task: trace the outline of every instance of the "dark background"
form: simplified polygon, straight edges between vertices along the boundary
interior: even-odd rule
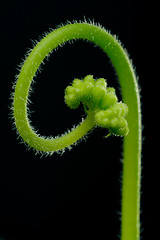
[[[141,89],[143,121],[144,128],[143,133],[144,142],[143,147],[142,170],[141,231],[142,239],[145,239],[150,221],[145,215],[145,190],[147,176],[146,172],[149,167],[148,158],[150,154],[152,141],[151,135],[154,130],[154,126],[150,121],[148,114],[149,101],[148,96],[152,91],[150,84],[152,74],[150,62],[152,53],[149,49],[150,45],[154,46],[153,38],[148,33],[148,29],[152,29],[153,36],[156,18],[153,18],[155,7],[146,2],[136,0],[110,1],[56,1],[15,1],[3,3],[1,7],[1,80],[1,139],[0,182],[0,239],[60,239],[64,236],[68,238],[94,238],[101,239],[103,235],[107,239],[118,239],[120,232],[120,221],[121,187],[122,165],[121,161],[122,153],[122,143],[123,139],[114,137],[104,138],[108,131],[97,128],[87,137],[87,141],[83,141],[70,151],[66,150],[63,155],[54,154],[50,157],[43,157],[36,155],[32,150],[28,151],[24,145],[20,144],[10,118],[10,110],[11,102],[10,97],[15,76],[18,72],[17,68],[28,50],[34,46],[32,40],[39,40],[43,34],[61,23],[76,20],[90,19],[101,24],[113,34],[117,35],[129,53],[139,77],[139,84]],[[121,99],[118,83],[113,69],[104,53],[98,48],[93,47],[93,45],[82,41],[78,41],[72,45],[68,44],[54,52],[44,66],[42,72],[37,75],[32,94],[30,98],[32,102],[29,109],[33,112],[30,117],[33,124],[40,134],[49,136],[63,133],[81,120],[85,116],[82,108],[74,111],[69,109],[64,103],[64,88],[76,77],[82,78],[88,74],[93,74],[95,78],[102,77],[108,79],[108,85],[116,87],[119,99]],[[147,214],[151,210],[147,206]]]

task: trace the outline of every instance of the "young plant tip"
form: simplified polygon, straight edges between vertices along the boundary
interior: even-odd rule
[[[34,47],[32,51],[28,51],[25,59],[20,67],[20,71],[16,78],[18,78],[14,87],[12,114],[17,131],[25,143],[31,148],[35,149],[36,153],[40,153],[50,155],[55,152],[63,153],[66,148],[71,149],[71,146],[84,137],[92,129],[97,126],[107,128],[109,132],[107,136],[113,135],[124,136],[123,145],[123,172],[122,195],[122,212],[121,235],[121,240],[140,240],[140,189],[141,167],[141,114],[139,90],[135,72],[128,54],[121,44],[119,40],[103,27],[93,22],[82,21],[84,22],[69,22],[65,25],[61,24],[59,28],[52,30],[41,39],[40,42],[34,42]],[[43,137],[38,134],[31,125],[28,115],[29,96],[31,89],[31,84],[34,78],[45,58],[60,46],[62,47],[66,42],[72,42],[80,39],[94,43],[95,46],[99,46],[104,51],[111,61],[119,80],[122,94],[123,103],[118,101],[114,88],[107,86],[107,82],[104,78],[94,79],[92,75],[88,75],[83,79],[75,79],[72,84],[65,89],[65,103],[72,109],[77,109],[82,102],[87,116],[80,124],[63,135],[55,137]]]

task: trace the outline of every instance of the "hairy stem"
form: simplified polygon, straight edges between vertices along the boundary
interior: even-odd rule
[[[53,139],[46,139],[39,136],[34,132],[27,118],[27,100],[31,82],[39,66],[45,57],[54,49],[59,45],[67,41],[75,39],[83,39],[91,41],[100,47],[109,57],[116,71],[121,87],[123,101],[127,104],[129,111],[127,118],[129,129],[129,134],[124,137],[123,156],[123,175],[122,198],[122,219],[121,240],[139,240],[140,232],[140,186],[141,164],[141,121],[140,98],[135,74],[128,56],[120,44],[112,35],[102,28],[95,25],[84,23],[76,23],[67,25],[55,30],[42,39],[29,55],[22,68],[16,85],[14,99],[14,116],[16,125],[19,132],[23,139],[31,146],[42,151],[55,151],[70,145],[81,137],[94,126],[94,119],[92,113],[89,114],[85,121],[72,132],[59,138]]]

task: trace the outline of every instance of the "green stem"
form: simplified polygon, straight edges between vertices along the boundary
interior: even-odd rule
[[[91,41],[100,47],[109,57],[115,69],[120,83],[122,94],[123,102],[127,104],[129,111],[127,118],[129,129],[129,134],[124,137],[123,156],[123,175],[122,198],[122,219],[121,240],[139,240],[140,234],[140,187],[141,165],[141,121],[140,98],[135,74],[128,56],[120,44],[112,35],[102,28],[95,25],[84,23],[76,23],[67,25],[55,30],[49,34],[40,42],[37,45],[29,55],[22,68],[16,85],[14,99],[14,116],[16,125],[19,132],[23,139],[31,146],[41,151],[55,151],[68,146],[79,139],[94,126],[94,119],[93,114],[90,113],[84,122],[75,129],[74,131],[59,138],[53,139],[46,139],[39,136],[34,132],[27,117],[27,100],[31,82],[39,66],[45,57],[54,49],[59,45],[67,41],[75,39],[83,39]]]

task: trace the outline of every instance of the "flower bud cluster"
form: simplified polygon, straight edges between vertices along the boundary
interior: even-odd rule
[[[128,132],[128,126],[127,122],[125,118],[128,111],[128,107],[123,103],[118,101],[117,97],[115,93],[115,88],[107,87],[107,83],[104,78],[100,78],[95,81],[92,75],[87,75],[83,80],[77,79],[74,80],[71,86],[68,86],[65,90],[65,101],[68,106],[72,109],[78,108],[81,102],[90,110],[95,111],[95,121],[96,125],[109,129],[110,133],[117,135],[125,136]]]
[[[128,108],[127,105],[121,102],[119,102],[107,109],[98,111],[95,115],[95,120],[97,125],[105,128],[109,129],[110,133],[113,134],[121,136],[123,136],[127,135],[129,131],[127,122],[125,118],[128,112]]]

